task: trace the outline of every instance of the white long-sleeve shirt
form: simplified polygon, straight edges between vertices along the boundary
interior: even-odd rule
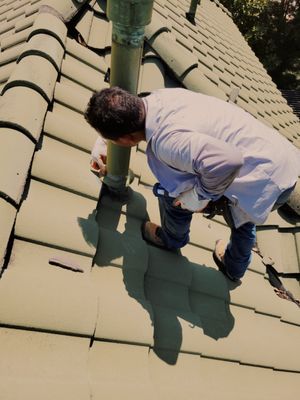
[[[223,194],[233,203],[232,212],[236,228],[248,221],[263,223],[266,219],[274,204],[281,193],[295,184],[300,173],[300,151],[276,131],[268,127],[240,108],[216,98],[182,89],[161,89],[144,98],[146,113],[146,133],[147,147],[146,151],[150,168],[164,188],[174,197],[185,191],[195,187],[200,199],[216,200]]]

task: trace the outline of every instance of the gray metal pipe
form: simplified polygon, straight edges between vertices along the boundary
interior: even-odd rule
[[[107,7],[107,16],[113,22],[112,35],[112,44],[111,63],[110,86],[118,86],[128,91],[133,94],[137,93],[141,60],[142,56],[145,26],[151,22],[153,4],[153,0],[131,0],[127,1],[121,0],[108,0]],[[120,192],[125,189],[128,176],[130,157],[130,148],[126,148],[116,145],[109,141],[108,143],[107,162],[107,175],[104,181],[109,187]]]

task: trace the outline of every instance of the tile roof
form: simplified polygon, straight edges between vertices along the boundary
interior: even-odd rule
[[[38,13],[42,1],[2,0],[0,4],[0,83],[2,87],[0,102],[0,186],[0,257],[3,268],[0,283],[0,377],[0,388],[3,398],[42,398],[71,399],[121,398],[220,398],[295,398],[299,391],[299,312],[295,305],[276,297],[267,281],[261,260],[255,255],[242,285],[234,290],[214,265],[211,255],[215,240],[220,237],[229,238],[230,231],[221,219],[194,218],[191,230],[191,241],[182,251],[182,256],[148,246],[140,236],[140,224],[147,214],[155,221],[159,221],[158,207],[150,186],[156,181],[147,167],[144,144],[132,151],[131,168],[135,175],[129,202],[125,205],[112,200],[105,194],[98,200],[102,183],[88,171],[89,153],[97,135],[85,121],[82,115],[92,91],[109,86],[105,79],[110,57],[110,26],[105,15],[105,2],[46,1],[55,9],[45,7]],[[237,85],[241,88],[236,103],[275,126],[295,144],[299,144],[299,123],[234,25],[229,15],[218,2],[202,1],[194,25],[184,19],[188,2],[164,1],[155,1],[152,23],[146,30],[147,40],[138,91],[146,93],[161,87],[184,86],[226,99]],[[272,214],[266,224],[258,229],[258,244],[262,251],[272,255],[277,264],[287,271],[299,270],[299,227],[285,222],[276,214]],[[292,282],[287,284],[296,297],[300,297],[299,283]],[[79,43],[72,37],[72,23],[80,34]]]
[[[300,90],[281,90],[282,93],[285,98],[290,106],[291,106],[294,112],[297,116],[299,119],[300,117]]]

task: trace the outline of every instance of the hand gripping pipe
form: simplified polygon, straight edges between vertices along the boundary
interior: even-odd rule
[[[149,24],[151,19],[153,4],[153,0],[108,0],[107,7],[107,16],[112,22],[112,46],[111,61],[110,86],[118,86],[128,91],[133,94],[137,93],[140,68],[143,48],[144,34],[145,26]],[[110,188],[121,192],[125,190],[128,179],[129,164],[130,158],[130,148],[124,148],[109,142],[108,146],[107,161],[107,168],[108,172],[104,181]]]

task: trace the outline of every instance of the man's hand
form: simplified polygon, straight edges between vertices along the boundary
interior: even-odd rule
[[[210,200],[207,199],[201,200],[198,199],[198,195],[196,192],[195,188],[193,188],[180,194],[174,201],[173,205],[178,207],[179,206],[183,209],[185,209],[194,212],[199,212],[203,211],[209,202]]]
[[[97,161],[93,160],[91,160],[90,164],[90,168],[92,172],[97,173],[100,178],[106,175],[107,173],[106,159],[107,159],[106,155],[100,155]]]
[[[105,139],[99,136],[96,141],[93,148],[91,153],[92,159],[90,163],[90,168],[92,172],[97,174],[100,178],[106,175],[107,173],[107,166],[106,168],[107,160],[107,144]]]

